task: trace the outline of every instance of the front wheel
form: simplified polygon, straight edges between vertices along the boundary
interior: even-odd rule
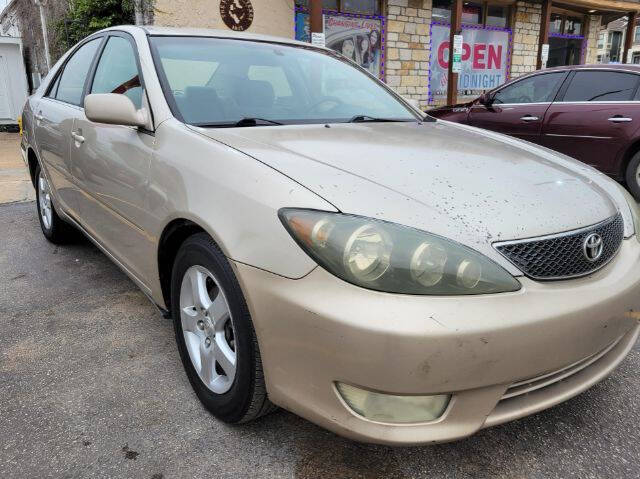
[[[627,187],[636,200],[640,201],[640,152],[637,152],[631,159],[627,167],[625,174],[625,179]]]
[[[214,416],[228,423],[248,422],[275,409],[267,397],[259,348],[250,315],[244,297],[230,265],[214,241],[207,234],[199,233],[186,240],[176,256],[172,273],[171,306],[177,343],[182,362],[191,384],[201,402]]]
[[[57,213],[53,204],[51,196],[52,195],[50,185],[40,166],[37,166],[35,174],[36,182],[35,186],[36,190],[36,202],[39,220],[43,234],[49,241],[55,244],[63,244],[69,242],[74,236],[76,232],[72,226],[62,220]]]

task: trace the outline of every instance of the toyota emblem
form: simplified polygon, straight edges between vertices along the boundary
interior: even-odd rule
[[[584,241],[583,246],[583,252],[585,257],[588,261],[593,262],[597,261],[601,257],[603,250],[603,239],[599,234],[593,233],[587,236]]]

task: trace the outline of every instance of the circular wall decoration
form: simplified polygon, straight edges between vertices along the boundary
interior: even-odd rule
[[[254,16],[254,11],[250,0],[220,0],[220,13],[223,20],[227,27],[235,31],[242,31],[246,30],[251,26]]]

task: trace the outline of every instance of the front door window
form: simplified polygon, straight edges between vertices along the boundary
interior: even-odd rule
[[[507,86],[496,93],[493,98],[494,104],[542,103],[551,102],[554,97],[560,82],[565,77],[565,72],[552,73],[536,75],[522,80]]]
[[[133,47],[127,39],[117,36],[111,36],[108,41],[104,49],[97,67],[91,90],[91,93],[112,93],[123,94],[132,100],[137,109],[142,108],[142,87],[136,59]]]

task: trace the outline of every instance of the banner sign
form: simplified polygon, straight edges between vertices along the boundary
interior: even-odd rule
[[[504,83],[508,80],[511,56],[511,30],[493,27],[487,27],[463,25],[462,42],[461,67],[458,77],[458,95],[472,95],[477,96]],[[449,56],[449,25],[433,21],[431,25],[430,47],[429,94],[429,101],[440,100],[446,100]]]
[[[325,46],[341,53],[379,78],[383,78],[384,70],[384,17],[349,14],[343,14],[335,12],[323,13]],[[297,11],[295,20],[296,40],[307,42],[311,41],[309,14],[303,11]]]

